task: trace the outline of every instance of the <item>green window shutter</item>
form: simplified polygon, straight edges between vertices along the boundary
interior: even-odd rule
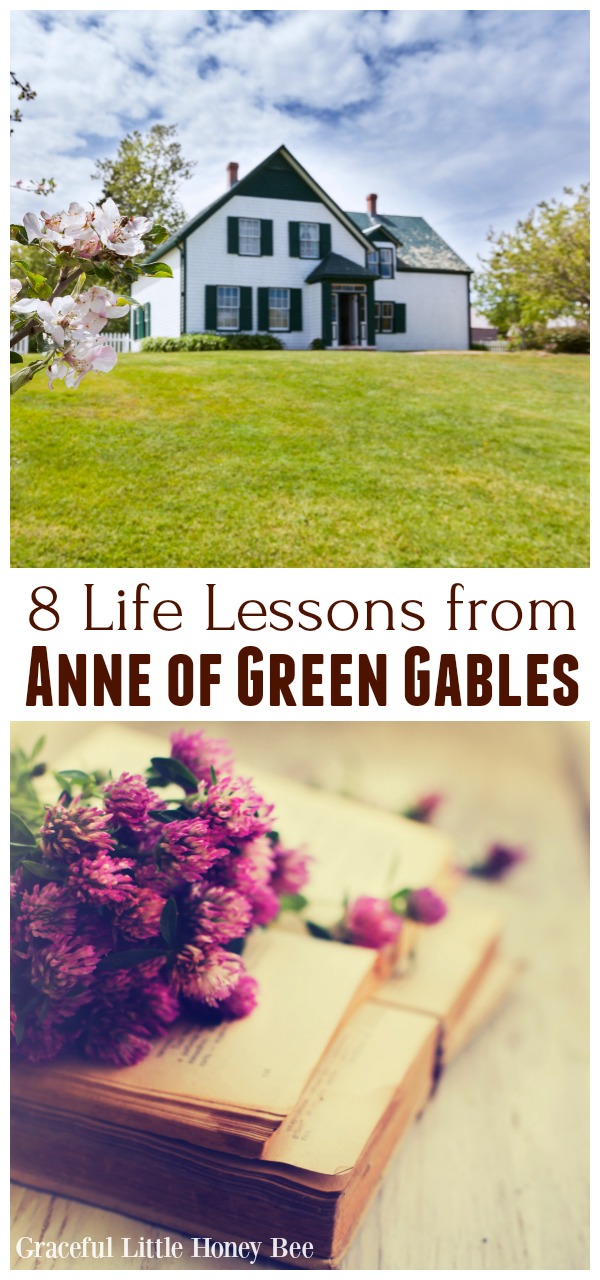
[[[273,256],[273,224],[272,220],[265,219],[261,219],[261,256]]]
[[[258,287],[258,330],[261,332],[268,332],[269,326],[269,288]]]
[[[328,282],[323,282],[321,286],[322,294],[322,339],[326,347],[330,347],[332,342],[332,325],[331,302],[331,284]]]
[[[303,326],[302,317],[302,290],[299,288],[294,288],[290,290],[290,323],[289,325],[290,331],[302,331]]]
[[[204,327],[206,331],[215,331],[217,326],[217,286],[206,285],[205,290],[205,316]]]
[[[246,332],[251,331],[253,327],[252,320],[252,287],[240,287],[240,316],[239,329]]]
[[[369,346],[375,346],[375,313],[374,286],[374,282],[367,282],[367,341]]]
[[[330,224],[319,224],[319,255],[321,259],[331,252],[331,228]]]
[[[299,222],[289,222],[289,256],[294,257],[300,257],[300,226]]]
[[[228,217],[227,222],[227,251],[231,254],[239,254],[239,219],[236,217]]]
[[[134,319],[134,339],[139,340],[144,336],[143,329],[143,308],[139,305],[135,308]]]
[[[143,313],[144,333],[144,336],[147,337],[151,335],[151,305],[149,302],[144,304]]]
[[[406,333],[406,303],[394,303],[394,333]]]

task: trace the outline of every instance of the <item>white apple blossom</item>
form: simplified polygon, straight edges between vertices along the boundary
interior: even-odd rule
[[[10,283],[10,298],[11,310],[14,302],[22,288],[22,284],[19,280],[15,278],[11,278]]]
[[[44,331],[58,346],[63,347],[66,341],[77,340],[78,331],[97,334],[104,328],[109,319],[125,317],[129,311],[129,305],[119,303],[118,296],[110,290],[102,286],[93,286],[89,289],[76,296],[64,295],[49,301],[38,299],[22,299],[13,304],[12,311],[22,314],[37,314],[43,325]]]
[[[87,335],[85,339],[75,344],[70,348],[60,353],[59,358],[53,361],[48,370],[48,382],[51,390],[56,379],[64,379],[66,386],[74,389],[78,387],[83,377],[90,372],[108,372],[112,370],[117,360],[116,350],[94,339],[92,335]]]
[[[86,258],[96,257],[104,248],[122,257],[133,257],[145,252],[143,237],[152,229],[153,223],[151,219],[137,216],[130,218],[122,217],[114,200],[108,198],[103,205],[86,209],[75,202],[70,203],[68,210],[52,214],[42,211],[39,216],[29,212],[24,216],[23,223],[30,243],[37,240],[43,243],[49,243],[57,250],[73,250],[80,256]]]
[[[121,256],[132,257],[144,252],[145,248],[142,237],[152,229],[153,223],[151,219],[138,216],[128,219],[122,218],[115,202],[109,198],[105,203],[94,210],[94,228],[105,246]]]

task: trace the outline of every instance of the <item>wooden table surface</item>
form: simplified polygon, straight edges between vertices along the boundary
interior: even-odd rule
[[[425,791],[442,790],[448,798],[436,821],[457,836],[464,858],[474,856],[495,839],[526,845],[530,859],[503,885],[480,884],[477,893],[506,910],[508,951],[526,962],[526,969],[504,1007],[450,1068],[433,1103],[405,1138],[343,1263],[343,1269],[587,1269],[588,1139],[588,879],[586,726],[531,723],[360,725],[262,724],[213,725],[215,733],[229,737],[241,758],[396,811]],[[82,1204],[17,1186],[13,1188],[13,1236],[45,1240],[139,1236],[165,1237],[166,1231]],[[11,1259],[15,1269],[218,1269],[220,1264],[189,1258],[176,1261],[53,1262]],[[58,754],[85,731],[85,725],[49,724],[46,729],[50,754]],[[34,741],[36,726],[15,726],[15,736],[24,744]],[[153,733],[177,726],[147,725]]]

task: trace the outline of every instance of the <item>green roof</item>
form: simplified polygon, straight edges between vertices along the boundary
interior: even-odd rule
[[[436,271],[466,273],[472,270],[431,227],[423,218],[394,215],[378,214],[373,218],[366,212],[349,212],[348,216],[363,233],[368,233],[371,228],[381,227],[383,231],[387,230],[399,240],[398,259],[400,269],[423,271]]]
[[[379,278],[378,274],[334,252],[330,252],[306,278],[307,284],[323,281],[344,281],[353,282],[374,281]]]

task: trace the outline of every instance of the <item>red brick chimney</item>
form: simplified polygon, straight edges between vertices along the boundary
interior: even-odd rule
[[[230,188],[237,184],[238,180],[238,171],[239,165],[235,162],[229,162],[227,166],[228,186]]]
[[[367,206],[367,211],[372,218],[377,216],[377,194],[372,193],[366,196]]]

